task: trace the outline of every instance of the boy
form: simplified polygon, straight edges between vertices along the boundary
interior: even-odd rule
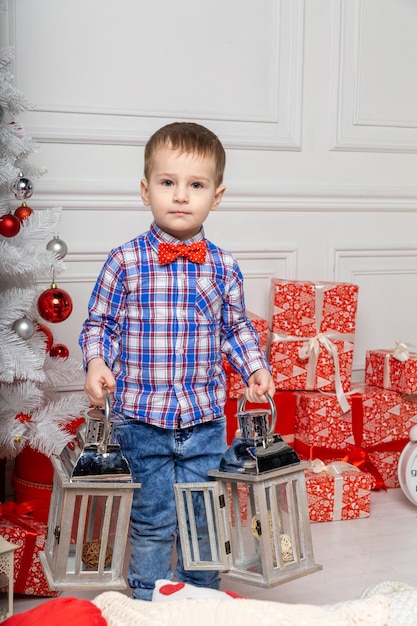
[[[85,389],[93,405],[103,405],[102,386],[114,393],[114,408],[117,415],[115,434],[129,463],[134,481],[143,485],[135,493],[131,516],[131,557],[128,580],[134,598],[150,601],[156,579],[172,579],[171,558],[177,524],[173,483],[207,481],[207,470],[217,469],[226,447],[224,406],[225,400],[225,377],[222,365],[222,353],[226,355],[247,383],[246,396],[250,402],[263,401],[265,392],[274,395],[274,385],[264,353],[260,349],[257,335],[246,316],[241,273],[232,256],[205,239],[202,225],[210,212],[218,207],[225,189],[222,183],[226,154],[218,137],[203,126],[186,122],[169,124],[152,135],[145,148],[144,178],[141,182],[142,203],[151,208],[154,220],[149,230],[111,252],[100,274],[89,302],[89,316],[83,325],[80,342],[87,371]],[[218,589],[219,573],[215,571],[187,571],[183,569],[181,546],[177,544],[176,576],[179,581]]]

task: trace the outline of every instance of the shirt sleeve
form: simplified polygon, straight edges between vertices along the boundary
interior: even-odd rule
[[[88,316],[83,325],[80,336],[79,341],[83,357],[83,362],[86,370],[89,361],[94,358],[102,358],[111,369],[118,353],[120,332],[123,323],[125,291],[123,278],[124,274],[122,264],[117,252],[113,251],[109,256],[100,273],[93,290],[88,305]]]
[[[225,291],[223,314],[223,329],[221,347],[231,365],[240,373],[246,384],[251,374],[262,368],[270,369],[265,353],[260,346],[259,337],[251,322],[246,315],[243,286],[243,277],[238,266],[235,261],[231,276]]]

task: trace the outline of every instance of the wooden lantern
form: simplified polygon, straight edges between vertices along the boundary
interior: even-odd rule
[[[179,526],[184,561],[186,569],[217,569],[238,580],[259,586],[270,587],[319,570],[321,566],[314,563],[309,514],[304,471],[310,464],[301,462],[293,449],[274,431],[276,423],[276,409],[272,398],[266,394],[271,410],[244,410],[245,397],[238,404],[238,431],[231,445],[223,457],[219,470],[208,472],[215,482],[177,484],[175,489]]]
[[[113,433],[110,396],[104,388],[104,418],[99,408],[89,411],[84,422],[78,427],[76,440],[67,445],[60,457],[51,459],[54,469],[54,480],[50,506],[45,551],[39,555],[49,586],[54,589],[77,589],[81,588],[117,590],[128,587],[122,573],[134,490],[141,485],[133,482],[129,466],[117,443],[112,443]]]
[[[96,589],[117,590],[126,588],[127,584],[123,576],[123,568],[133,494],[133,490],[141,485],[131,482],[109,479],[76,481],[71,479],[59,458],[52,458],[55,473],[50,508],[47,537],[44,552],[40,553],[40,558],[49,586],[54,589]]]
[[[209,472],[216,482],[180,484],[175,485],[181,542],[186,569],[218,569],[230,577],[256,586],[271,587],[314,572],[322,568],[314,562],[304,471],[308,463],[301,464],[259,474],[250,474],[215,471]],[[205,525],[203,536],[208,535],[209,541],[201,544],[200,531],[195,516],[196,502],[205,509]]]

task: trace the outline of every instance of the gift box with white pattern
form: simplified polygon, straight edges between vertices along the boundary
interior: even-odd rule
[[[365,376],[365,382],[370,385],[392,390],[406,394],[413,394],[417,393],[417,348],[411,347],[404,343],[397,342],[396,348],[391,350],[370,350],[366,353]]]
[[[295,422],[295,450],[302,458],[309,459],[319,458],[327,463],[331,461],[343,459],[368,470],[377,478],[377,487],[391,487],[398,486],[398,480],[396,476],[399,455],[409,440],[409,431],[417,422],[417,404],[397,392],[362,384],[356,386],[356,392],[346,397],[351,409],[345,413],[341,410],[336,394],[315,392],[298,392]]]
[[[270,361],[276,389],[299,390],[347,391],[350,389],[352,368],[358,294],[358,286],[350,283],[315,282],[309,281],[290,281],[273,278],[271,286],[270,310],[271,326]]]
[[[56,597],[58,592],[50,588],[46,579],[39,557],[39,552],[43,551],[45,544],[47,524],[34,519],[29,515],[18,515],[8,514],[0,519],[0,535],[10,542],[18,546],[14,554],[14,593],[36,596]]]
[[[318,459],[313,462],[312,470],[306,470],[305,476],[310,520],[312,522],[324,522],[355,519],[369,517],[371,504],[370,495],[375,482],[374,478],[371,473],[361,471],[356,467],[348,463],[336,462],[327,465]]]

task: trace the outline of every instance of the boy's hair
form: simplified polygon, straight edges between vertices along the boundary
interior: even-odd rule
[[[161,146],[167,146],[173,149],[182,152],[190,152],[204,157],[208,156],[214,158],[216,165],[215,176],[216,187],[222,183],[226,160],[225,151],[222,144],[216,135],[204,126],[190,122],[175,122],[162,127],[153,134],[148,141],[145,147],[144,158],[144,174],[146,179],[148,179],[152,168],[152,158],[155,150]]]

